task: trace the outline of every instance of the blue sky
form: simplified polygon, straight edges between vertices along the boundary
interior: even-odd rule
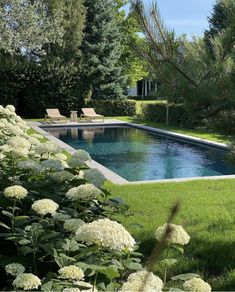
[[[167,27],[173,28],[177,35],[186,33],[189,37],[193,35],[199,36],[203,35],[204,30],[208,28],[208,23],[207,18],[211,13],[213,4],[215,3],[215,0],[157,0],[158,6],[160,10],[161,15]],[[153,0],[143,0],[147,4],[151,4]]]

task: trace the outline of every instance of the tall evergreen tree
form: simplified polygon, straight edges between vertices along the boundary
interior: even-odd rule
[[[123,97],[123,93],[125,84],[125,77],[122,76],[122,68],[120,64],[121,46],[121,36],[115,15],[116,8],[114,0],[85,0],[85,5],[87,9],[87,13],[86,26],[84,32],[84,39],[82,44],[83,60],[83,77],[84,91],[87,97],[90,96],[95,99],[114,99]]]
[[[235,4],[234,0],[217,0],[213,6],[213,9],[211,15],[208,19],[209,23],[209,29],[205,31],[204,36],[204,41],[207,47],[212,54],[213,54],[212,47],[212,39],[221,33],[223,29],[225,29],[230,26],[230,9],[234,9],[235,5]]]

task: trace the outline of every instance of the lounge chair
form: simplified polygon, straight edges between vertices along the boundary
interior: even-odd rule
[[[56,108],[52,109],[46,109],[47,115],[45,115],[45,121],[47,118],[53,120],[51,121],[55,121],[64,120],[66,124],[66,117],[60,114],[59,110]]]
[[[104,123],[104,116],[102,115],[96,114],[95,110],[92,108],[82,108],[82,110],[83,114],[81,114],[81,118],[83,117],[88,119],[90,121],[93,119],[102,119]]]

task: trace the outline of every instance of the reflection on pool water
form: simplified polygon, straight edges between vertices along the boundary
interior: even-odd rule
[[[225,162],[226,151],[218,148],[190,142],[173,138],[131,127],[123,126],[106,126],[102,127],[94,126],[92,127],[84,127],[47,129],[48,132],[76,149],[83,149],[89,152],[93,159],[123,177],[129,181],[178,178],[194,177],[213,176],[235,174],[235,166],[232,166]]]

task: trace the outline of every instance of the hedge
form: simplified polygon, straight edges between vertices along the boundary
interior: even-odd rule
[[[143,119],[157,122],[166,123],[166,119],[167,105],[164,103],[158,103],[154,104],[142,104],[142,112],[141,116]],[[187,126],[191,125],[191,122],[188,114],[185,109],[183,104],[169,104],[169,123],[175,125],[183,125]]]
[[[135,101],[131,101],[126,99],[117,99],[113,100],[90,100],[84,105],[87,107],[93,107],[98,114],[101,114],[105,116],[134,116],[136,113],[136,105]]]

